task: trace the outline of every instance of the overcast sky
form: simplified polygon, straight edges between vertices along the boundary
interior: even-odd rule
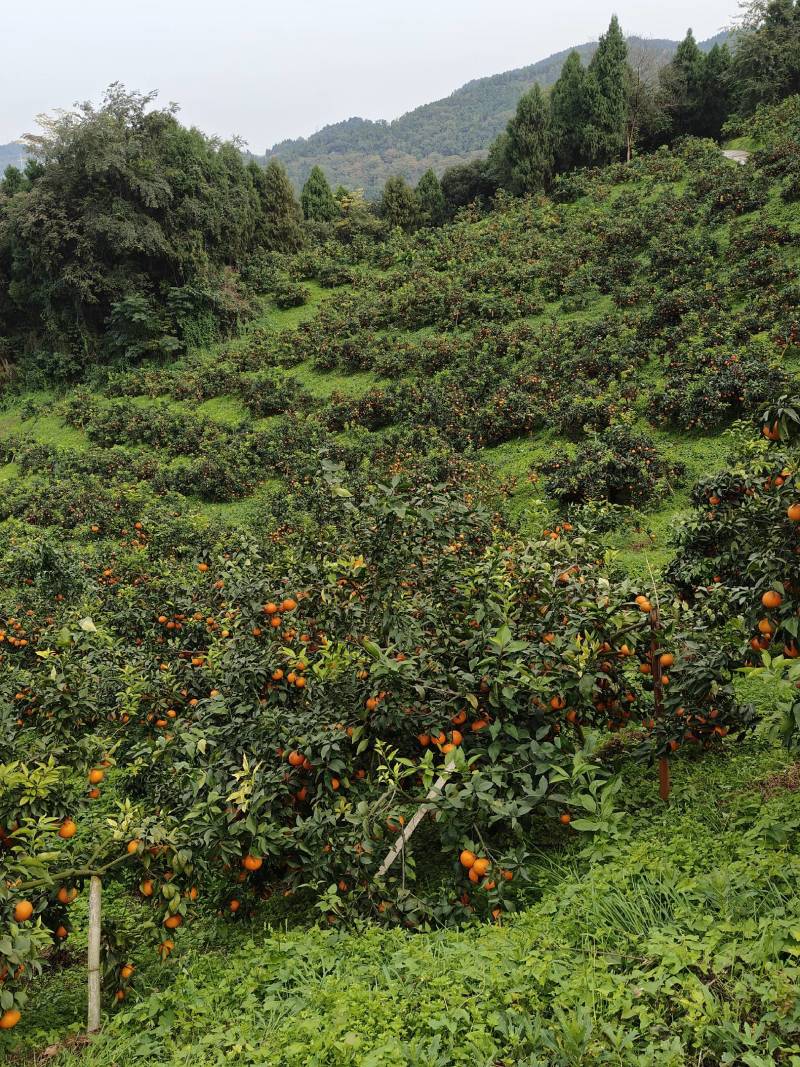
[[[284,138],[308,135],[324,125],[348,117],[393,118],[417,106],[446,95],[470,79],[530,64],[566,47],[597,38],[616,9],[626,33],[679,39],[691,24],[698,39],[708,38],[730,23],[738,11],[736,0],[451,0],[137,0],[0,0],[0,144],[33,129],[35,115],[86,99],[98,100],[104,87],[116,79],[138,90],[158,89],[162,103],[178,102],[184,122],[221,136],[241,135],[256,152]]]

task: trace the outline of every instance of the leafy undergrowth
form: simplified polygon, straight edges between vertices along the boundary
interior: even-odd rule
[[[796,766],[761,733],[745,745],[702,759],[681,758],[673,762],[673,794],[668,806],[658,801],[655,770],[626,763],[619,806],[624,815],[590,837],[573,833],[562,849],[543,848],[524,911],[501,926],[476,926],[420,934],[374,927],[306,929],[303,909],[272,900],[251,922],[205,922],[192,929],[168,964],[142,963],[133,997],[88,1047],[66,1043],[54,1061],[66,1067],[125,1067],[136,1064],[273,1064],[285,1067],[350,1064],[370,1067],[389,1065],[629,1065],[794,1064],[800,1055],[800,907],[795,890],[800,870],[800,813],[797,806]],[[34,1063],[34,1050],[64,1039],[66,1025],[83,1007],[83,971],[77,966],[55,972],[38,986],[32,1020],[14,1054],[14,1062]],[[110,905],[116,915],[135,905],[118,897]],[[77,932],[73,951],[81,949],[82,933]]]

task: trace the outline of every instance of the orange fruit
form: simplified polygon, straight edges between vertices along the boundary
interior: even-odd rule
[[[62,823],[58,832],[59,837],[63,839],[69,839],[73,837],[77,831],[77,824],[71,819],[67,818]]]
[[[16,1026],[20,1020],[21,1014],[18,1009],[10,1009],[3,1012],[0,1016],[0,1030],[9,1030]]]
[[[571,821],[571,816],[568,812],[564,812],[559,816],[559,820],[563,826],[569,825]]]
[[[128,980],[133,974],[135,969],[133,965],[129,964],[125,964],[120,970],[120,975],[123,980]]]
[[[485,858],[477,858],[471,869],[475,871],[479,878],[487,874],[491,865],[489,860]]]
[[[164,919],[163,925],[169,929],[177,929],[183,922],[183,917],[179,914],[173,914]]]
[[[790,520],[794,522],[800,522],[800,503],[793,503],[787,510],[787,515]]]
[[[31,902],[26,900],[22,900],[17,903],[14,909],[13,915],[16,922],[24,922],[29,920],[33,914],[33,906]]]
[[[477,858],[473,852],[465,849],[460,853],[459,860],[462,866],[468,869],[472,868],[475,863]]]
[[[139,849],[140,845],[139,841],[134,839],[134,840],[129,841],[126,847],[127,852],[129,855],[133,855],[137,853]]]
[[[254,872],[259,870],[263,864],[263,858],[248,854],[242,859],[242,866],[248,871]]]
[[[761,602],[764,607],[771,610],[779,608],[783,601],[781,594],[773,590],[768,590],[761,596]]]
[[[104,780],[104,770],[97,768],[90,770],[88,777],[88,781],[93,785],[98,785]]]

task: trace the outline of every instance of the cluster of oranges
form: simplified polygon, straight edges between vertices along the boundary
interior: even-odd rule
[[[423,748],[432,745],[436,747],[444,754],[448,754],[464,742],[464,734],[459,727],[466,727],[468,720],[468,714],[466,710],[462,709],[451,717],[451,724],[456,728],[447,733],[443,729],[436,733],[421,733],[417,735],[417,740]],[[469,724],[469,728],[472,733],[477,733],[490,725],[490,720],[486,714],[482,713]]]
[[[459,859],[461,866],[465,868],[470,882],[489,892],[497,889],[498,881],[512,882],[514,876],[512,871],[507,869],[498,869],[496,875],[492,875],[492,863],[488,858],[477,855],[469,849],[465,849],[460,852]],[[492,912],[493,917],[498,921],[501,915],[501,909],[496,907]],[[469,894],[463,894],[460,901],[467,907],[469,903]]]

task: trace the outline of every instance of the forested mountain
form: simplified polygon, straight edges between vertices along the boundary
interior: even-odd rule
[[[277,157],[283,162],[294,184],[299,188],[315,165],[321,165],[333,187],[340,183],[350,188],[363,188],[368,197],[377,196],[389,175],[400,174],[416,182],[429,167],[440,174],[449,166],[469,160],[484,152],[509,121],[520,97],[536,83],[548,88],[556,81],[571,50],[564,50],[529,66],[468,82],[449,96],[413,110],[390,122],[367,120],[355,117],[326,127],[309,137],[276,143],[266,154],[266,158]],[[667,63],[679,46],[676,41],[630,37],[631,52],[644,50],[657,66]],[[596,50],[597,42],[590,42],[575,48],[586,63]],[[729,34],[722,33],[700,45],[703,52],[728,39]]]
[[[7,144],[0,145],[0,174],[9,165],[21,167],[25,161],[26,155],[23,145],[18,142],[11,142]]]

